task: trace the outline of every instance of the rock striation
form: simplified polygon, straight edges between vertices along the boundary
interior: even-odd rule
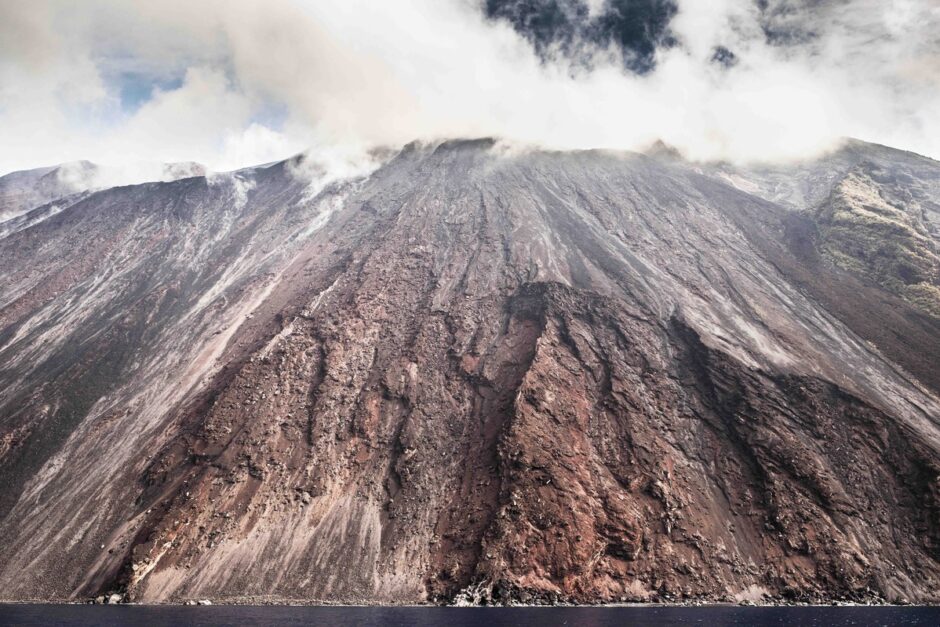
[[[491,139],[408,145],[368,176],[310,183],[308,156],[228,175],[104,189],[0,238],[0,589],[8,599],[126,598],[139,601],[540,602],[833,600],[940,601],[940,323],[930,306],[894,284],[913,250],[936,250],[939,163],[858,142],[815,162],[771,171],[696,165],[668,156],[602,152],[507,151]],[[877,226],[836,217],[860,186],[892,207],[907,228],[892,263],[871,265],[857,242],[881,239]]]

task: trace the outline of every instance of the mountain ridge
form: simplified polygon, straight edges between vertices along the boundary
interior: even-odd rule
[[[6,297],[0,299],[1,471],[11,479],[0,500],[1,578],[7,598],[74,598],[116,591],[142,601],[270,598],[354,602],[426,602],[464,598],[479,602],[570,600],[580,602],[775,599],[936,600],[940,403],[931,370],[938,344],[935,322],[880,288],[812,256],[814,241],[798,235],[807,214],[755,197],[687,164],[632,154],[538,152],[502,156],[489,140],[409,146],[373,173],[311,191],[286,162],[213,181],[203,178],[99,192],[0,241],[0,257],[18,261],[0,274]],[[865,314],[898,323],[913,345],[865,326]]]

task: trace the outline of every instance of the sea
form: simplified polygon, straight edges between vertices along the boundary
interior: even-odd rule
[[[193,606],[0,604],[0,625],[157,626],[263,626],[320,625],[334,627],[350,626],[467,627],[548,627],[559,625],[594,627],[621,626],[663,627],[670,626],[797,626],[804,625],[826,627],[853,626],[906,626],[911,625],[940,627],[940,607],[852,606],[743,607],[739,606],[659,607],[519,607],[497,608],[301,606],[255,606],[233,605]]]

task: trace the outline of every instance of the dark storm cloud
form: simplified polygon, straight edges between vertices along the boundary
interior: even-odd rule
[[[597,8],[582,0],[485,0],[483,6],[488,19],[507,21],[518,32],[528,39],[543,58],[553,57],[557,51],[577,62],[588,64],[592,52],[613,47],[621,52],[625,67],[642,75],[654,69],[656,48],[673,46],[677,42],[669,29],[669,23],[679,8],[674,0],[608,0],[593,3]]]
[[[724,67],[727,68],[733,67],[737,63],[738,59],[734,52],[724,46],[719,45],[715,47],[711,59],[712,62]]]
[[[831,148],[847,135],[939,156],[940,147],[940,2],[933,0],[373,0],[82,0],[0,1],[0,172],[62,161],[88,159],[106,164],[139,161],[199,161],[218,171],[275,160],[311,146],[341,154],[420,139],[496,136],[518,143],[558,148],[643,149],[659,138],[694,159],[742,161],[800,159]]]
[[[818,27],[825,21],[825,10],[835,5],[844,5],[848,3],[840,0],[834,2],[822,0],[755,0],[760,13],[760,23],[767,42],[772,45],[783,46],[796,46],[808,44],[819,37]]]
[[[625,67],[638,74],[646,74],[655,69],[655,56],[657,49],[681,46],[683,42],[669,27],[679,8],[679,0],[482,0],[483,11],[489,19],[508,23],[530,42],[543,59],[554,61],[561,55],[576,64],[590,66],[594,52],[613,47],[621,53]],[[849,0],[752,0],[765,41],[770,45],[785,48],[811,45],[818,37],[833,9],[850,5]],[[728,69],[738,62],[737,52],[722,45],[715,48],[712,61]]]

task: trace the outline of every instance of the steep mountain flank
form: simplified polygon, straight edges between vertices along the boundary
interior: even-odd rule
[[[830,263],[903,299],[925,314],[940,320],[940,164],[918,155],[856,141],[848,141],[842,148],[822,158],[792,165],[775,167],[735,168],[727,165],[705,168],[708,172],[747,192],[801,212],[812,224],[813,231],[804,233],[812,237],[816,249]]]
[[[94,173],[95,167],[92,163],[83,161],[53,167],[15,172],[0,177],[0,222],[19,216],[31,209],[45,204],[87,190],[80,181]]]
[[[116,590],[143,601],[267,599],[363,602],[742,599],[746,598],[940,600],[940,403],[934,374],[940,336],[932,318],[825,261],[826,241],[799,229],[807,214],[674,159],[607,153],[506,152],[489,140],[408,146],[368,177],[311,187],[298,160],[215,179],[196,178],[99,192],[0,241],[0,305],[0,471],[6,479],[0,499],[0,589],[7,598],[76,598]],[[888,332],[870,320],[901,321]]]
[[[68,207],[93,191],[104,189],[120,183],[150,181],[171,181],[205,175],[207,170],[199,164],[191,162],[160,164],[148,164],[127,168],[103,167],[87,161],[77,161],[50,167],[14,172],[0,177],[0,238],[18,230],[22,230]]]
[[[904,180],[899,181],[880,168],[866,163],[854,169],[838,184],[827,201],[817,211],[822,251],[836,264],[864,276],[903,298],[926,313],[940,319],[940,237],[931,231],[926,219],[927,210],[911,192]],[[940,211],[940,206],[929,201],[934,212]]]

